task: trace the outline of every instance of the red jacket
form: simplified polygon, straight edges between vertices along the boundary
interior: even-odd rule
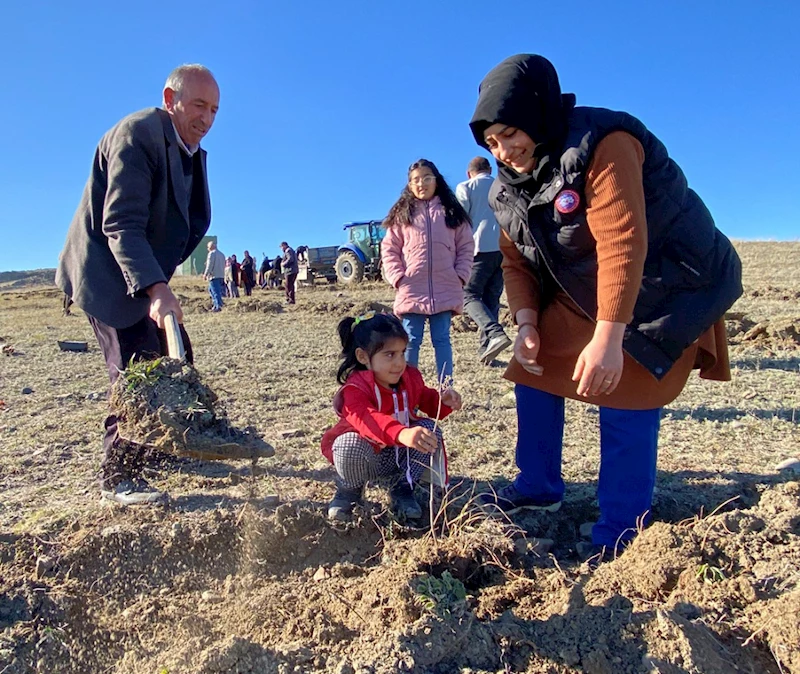
[[[396,401],[400,411],[404,410],[404,393],[407,400],[410,420],[417,419],[420,411],[432,419],[443,419],[453,411],[441,402],[438,391],[425,385],[419,370],[412,366],[408,366],[395,390],[386,388],[376,383],[372,372],[367,370],[355,370],[334,397],[333,405],[340,419],[336,425],[325,432],[321,444],[322,454],[333,464],[333,444],[336,438],[345,433],[356,432],[374,446],[376,453],[384,447],[398,445],[398,436],[405,426],[394,418]]]

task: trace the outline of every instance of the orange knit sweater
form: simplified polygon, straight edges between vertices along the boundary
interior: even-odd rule
[[[681,392],[693,367],[700,368],[700,376],[707,379],[730,380],[730,372],[724,323],[722,318],[689,347],[661,381],[656,380],[646,369],[625,353],[622,377],[615,391],[609,395],[585,398],[576,394],[577,384],[571,380],[577,358],[592,338],[595,325],[566,294],[560,291],[544,311],[540,311],[538,282],[529,264],[504,232],[500,245],[504,256],[503,266],[507,297],[512,316],[525,307],[539,311],[539,330],[541,345],[537,361],[545,371],[539,376],[528,373],[513,357],[505,375],[507,379],[561,396],[621,409],[651,409],[668,404]],[[641,143],[628,133],[612,132],[598,144],[587,173],[585,194],[588,226],[595,239],[598,263],[598,312],[595,319],[627,323],[631,321],[640,285],[647,249],[647,229],[642,174],[644,152]]]

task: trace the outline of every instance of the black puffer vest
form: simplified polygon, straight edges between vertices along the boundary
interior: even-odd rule
[[[571,113],[568,135],[553,173],[534,195],[496,180],[489,195],[499,223],[538,274],[542,289],[542,309],[560,286],[594,322],[597,312],[597,267],[596,244],[586,221],[585,179],[596,145],[611,132],[624,131],[635,137],[644,147],[643,179],[648,230],[648,250],[633,319],[625,333],[624,349],[658,379],[663,378],[684,350],[719,319],[741,294],[741,263],[730,241],[716,228],[711,215],[697,194],[689,188],[683,172],[669,156],[663,144],[637,119],[625,113],[596,108],[576,107]]]

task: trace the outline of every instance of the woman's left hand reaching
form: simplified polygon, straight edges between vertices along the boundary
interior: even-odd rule
[[[607,321],[598,321],[593,338],[580,354],[571,380],[578,381],[577,394],[586,397],[612,393],[618,385],[622,374],[624,361],[623,356],[622,341],[626,324]]]
[[[455,411],[462,409],[462,399],[459,393],[453,389],[447,389],[441,393],[441,402]]]

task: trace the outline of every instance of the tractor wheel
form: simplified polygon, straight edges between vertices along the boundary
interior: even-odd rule
[[[335,267],[338,281],[343,284],[347,285],[358,284],[363,280],[364,274],[364,263],[351,251],[344,251],[337,258]]]

